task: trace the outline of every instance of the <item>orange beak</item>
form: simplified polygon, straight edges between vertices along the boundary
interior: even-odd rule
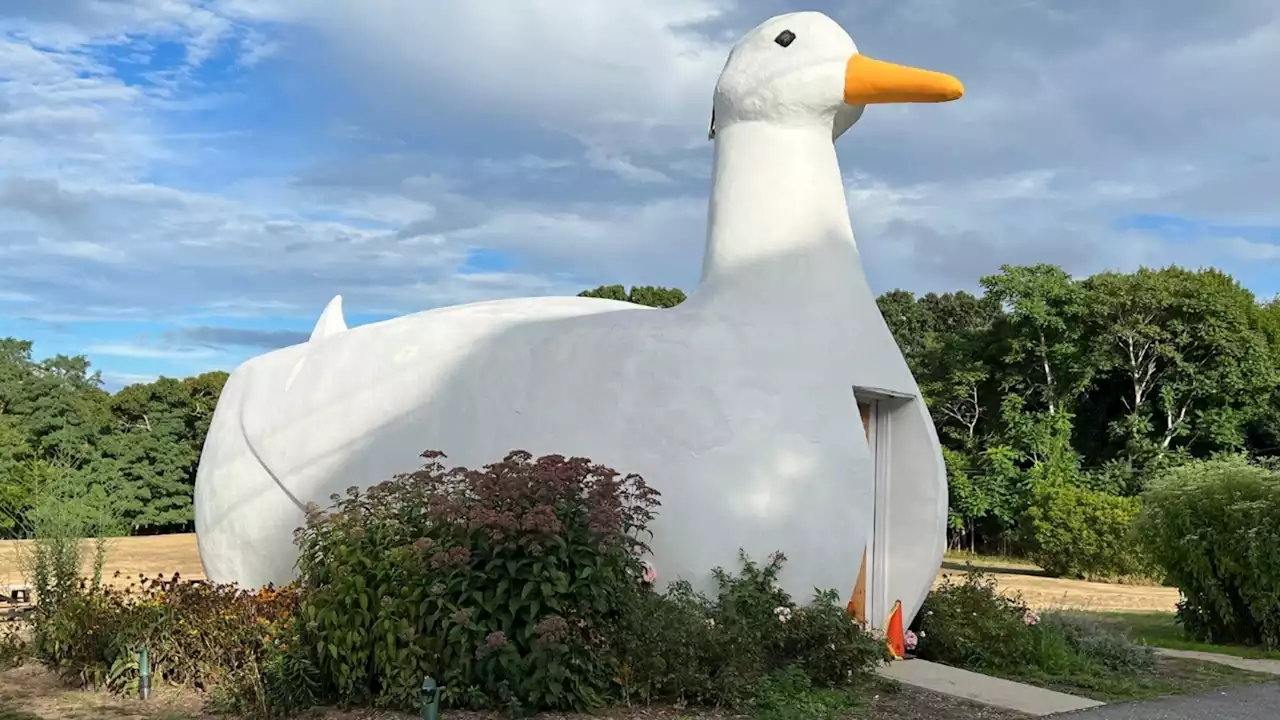
[[[961,98],[965,90],[959,80],[947,74],[875,60],[860,54],[854,54],[849,60],[846,67],[844,94],[845,103],[851,105],[944,102]]]

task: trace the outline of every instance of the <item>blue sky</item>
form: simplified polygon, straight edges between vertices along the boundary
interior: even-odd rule
[[[946,106],[874,107],[839,143],[853,223],[874,288],[924,291],[968,288],[1004,263],[1054,262],[1076,273],[1170,264],[1221,266],[1267,299],[1280,290],[1280,162],[1280,98],[1258,78],[1280,64],[1280,9],[1271,1],[1019,0],[904,0],[793,3],[780,0],[468,0],[8,0],[0,5],[0,333],[35,340],[37,355],[86,353],[114,388],[129,382],[233,367],[248,356],[305,338],[328,299],[341,293],[352,325],[442,305],[502,297],[570,293],[602,283],[694,285],[700,265],[710,151],[705,135],[712,88],[729,46],[743,31],[777,12],[815,8],[845,24],[865,54],[951,72],[966,82],[966,98]]]

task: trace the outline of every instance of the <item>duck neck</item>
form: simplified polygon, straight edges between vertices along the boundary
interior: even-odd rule
[[[762,122],[740,122],[718,130],[714,156],[713,186],[710,198],[708,236],[699,294],[738,296],[776,302],[779,295],[792,297],[827,292],[843,286],[847,291],[851,273],[861,273],[839,166],[829,126],[786,127]]]

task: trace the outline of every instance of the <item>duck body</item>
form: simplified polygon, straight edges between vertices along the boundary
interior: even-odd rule
[[[593,298],[538,298],[496,301],[428,311],[347,330],[327,309],[311,341],[248,360],[231,375],[215,412],[196,481],[196,526],[207,577],[248,587],[285,582],[294,576],[293,530],[303,523],[302,506],[415,469],[424,450],[445,451],[450,462],[477,468],[515,450],[589,458],[625,473],[637,472],[662,495],[651,547],[660,582],[687,580],[700,590],[713,592],[712,568],[737,569],[740,550],[759,561],[776,550],[788,555],[779,583],[799,601],[819,590],[851,591],[878,518],[891,520],[879,544],[888,562],[875,592],[902,601],[906,616],[914,615],[939,566],[946,521],[946,479],[934,430],[914,380],[876,306],[858,258],[832,138],[841,118],[820,115],[811,122],[775,122],[741,113],[717,89],[716,110],[724,121],[717,132],[703,281],[682,305],[664,311]],[[896,396],[888,454],[903,477],[876,498],[875,465],[854,394],[867,387]],[[847,35],[822,15],[803,13],[774,18],[752,32],[771,35],[781,26],[831,35],[837,51]],[[732,87],[732,54],[720,85]]]
[[[257,358],[235,372],[210,434],[240,448],[240,461],[202,464],[200,481],[202,518],[199,538],[209,577],[250,586],[287,582],[293,575],[292,529],[303,523],[298,503],[328,504],[327,497],[352,485],[365,487],[414,468],[423,449],[442,449],[452,462],[474,467],[499,459],[512,449],[585,456],[625,472],[638,472],[663,495],[653,544],[654,562],[664,580],[686,579],[709,591],[712,567],[736,568],[739,548],[760,560],[777,549],[792,553],[782,580],[805,598],[817,587],[847,590],[856,576],[861,546],[854,540],[869,522],[869,486],[853,479],[868,474],[868,448],[858,443],[859,421],[847,380],[843,392],[820,392],[833,378],[836,362],[806,363],[805,372],[776,375],[777,364],[799,357],[831,358],[828,338],[801,339],[747,329],[698,306],[660,312],[556,301],[508,301],[408,316]],[[485,313],[521,315],[487,325]],[[244,481],[247,473],[260,476],[252,491]],[[565,317],[560,311],[579,309],[585,314]],[[269,521],[258,515],[271,506]]]

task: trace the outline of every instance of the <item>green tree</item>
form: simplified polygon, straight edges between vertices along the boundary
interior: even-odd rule
[[[650,286],[633,286],[628,294],[623,285],[608,285],[589,290],[585,290],[579,293],[579,297],[590,297],[622,301],[657,308],[672,308],[688,299],[686,295],[681,289]]]
[[[49,477],[57,475],[61,484],[113,507],[103,509],[122,516],[136,532],[186,530],[191,524],[193,486],[199,458],[217,400],[228,375],[224,372],[212,372],[181,380],[162,378],[154,382],[132,385],[111,396],[101,388],[101,377],[84,357],[60,355],[40,361],[33,360],[31,342],[10,338],[0,339],[0,535],[26,535],[35,498],[40,496]]]
[[[108,404],[116,425],[115,432],[105,441],[102,461],[94,466],[91,481],[109,488],[121,506],[120,511],[136,530],[151,532],[184,530],[193,522],[193,488],[200,455],[218,393],[226,379],[226,373],[208,373],[197,377],[180,380],[163,377],[153,382],[131,385],[119,391]]]
[[[919,378],[929,370],[926,364],[929,350],[936,334],[933,316],[929,309],[909,291],[898,289],[883,293],[877,300],[877,305],[899,348],[912,372]]]
[[[1196,443],[1209,452],[1243,448],[1248,424],[1263,413],[1276,381],[1273,339],[1268,335],[1267,318],[1251,293],[1217,270],[1191,271],[1174,267],[1159,270],[1142,269],[1130,274],[1103,273],[1084,281],[1094,300],[1085,327],[1097,347],[1102,369],[1123,392],[1118,394],[1122,410],[1112,425],[1112,436],[1130,462],[1144,462],[1171,449],[1180,440],[1187,444]]]
[[[1069,409],[1089,386],[1096,368],[1091,346],[1085,338],[1082,320],[1088,309],[1088,297],[1084,288],[1060,268],[1048,264],[1027,267],[1003,266],[1000,273],[982,278],[981,283],[990,298],[1005,309],[995,333],[1001,348],[1005,386],[1025,398],[1029,407],[1052,414]]]

